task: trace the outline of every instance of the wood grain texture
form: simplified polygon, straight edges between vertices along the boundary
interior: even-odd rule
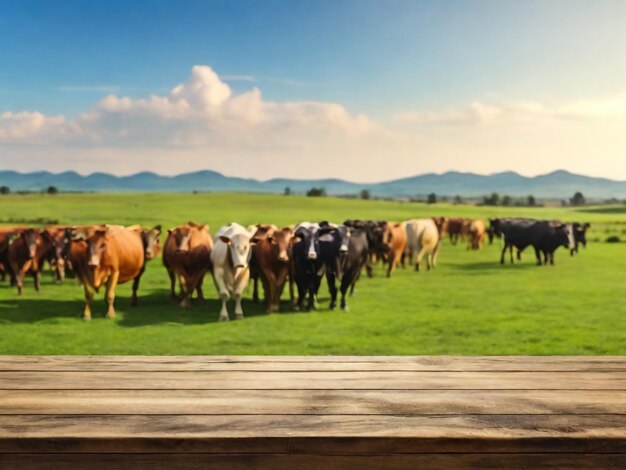
[[[116,371],[104,372],[11,372],[0,372],[0,389],[30,390],[41,389],[115,389],[170,390],[183,389],[228,390],[239,389],[260,390],[283,389],[319,389],[442,390],[450,389],[487,390],[509,389],[530,390],[626,390],[626,372],[500,372],[382,372],[362,371],[344,372],[330,371],[326,372],[294,371],[278,372],[220,371],[125,372]]]
[[[626,371],[626,361],[621,356],[490,356],[485,357],[465,356],[79,356],[0,356],[0,371],[164,371],[305,371],[456,371],[460,372],[499,371],[521,372],[528,371],[568,371],[585,372]]]
[[[524,468],[626,468],[626,358],[620,357],[211,357],[136,357],[0,356],[0,468],[197,468],[201,467],[318,469],[335,468]]]
[[[230,390],[226,393],[220,390],[0,390],[0,414],[123,414],[128,413],[150,415],[239,414],[262,415],[266,414],[307,415],[407,415],[512,414],[626,414],[626,394],[608,390],[443,390],[434,393],[430,390],[262,390]]]
[[[141,468],[176,470],[195,470],[199,468],[216,468],[228,470],[248,470],[252,468],[315,470],[332,468],[338,470],[404,470],[408,469],[433,470],[451,469],[468,470],[482,469],[493,470],[510,470],[575,469],[579,470],[598,469],[623,469],[626,465],[626,454],[587,455],[583,454],[472,454],[394,455],[357,456],[266,454],[253,455],[177,454],[94,454],[87,456],[78,454],[24,454],[0,456],[0,465],[6,468],[17,468],[29,470],[40,469],[51,470],[85,468],[96,470],[103,469],[134,470]]]

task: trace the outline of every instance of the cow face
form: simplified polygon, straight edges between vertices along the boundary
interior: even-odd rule
[[[41,238],[39,230],[29,228],[22,231],[20,235],[26,248],[28,253],[29,259],[34,259],[36,255],[38,245],[41,243]]]
[[[174,241],[176,254],[183,254],[189,252],[189,246],[191,234],[191,227],[187,226],[182,226],[174,229],[168,230],[168,232]]]
[[[289,247],[293,236],[292,229],[286,227],[274,232],[269,238],[270,242],[277,247],[278,251],[278,260],[282,263],[287,263],[289,260]]]
[[[254,242],[251,240],[252,234],[248,232],[238,232],[231,235],[226,234],[219,237],[221,241],[227,244],[231,262],[235,270],[234,274],[235,278],[239,278],[242,272],[248,268],[249,262],[251,255],[251,246]]]
[[[142,240],[144,247],[144,253],[147,260],[150,260],[156,257],[160,251],[160,244],[159,244],[161,232],[161,225],[157,225],[151,229],[145,229],[141,231]]]
[[[350,230],[347,226],[343,225],[335,226],[322,222],[320,224],[320,228],[318,235],[321,242],[334,242],[337,244],[338,252],[339,256],[347,254],[349,241],[351,235]]]
[[[317,235],[317,226],[311,225],[309,228],[302,226],[298,227],[294,235],[298,243],[302,243],[306,246],[307,258],[310,260],[315,260],[318,258],[319,248],[319,237],[315,235]]]
[[[557,225],[553,226],[554,235],[558,244],[568,249],[572,250],[575,246],[575,242],[572,228],[572,224],[566,224],[562,223]]]
[[[93,268],[99,266],[103,256],[106,250],[106,230],[96,230],[92,236],[87,240],[88,250],[88,267]]]

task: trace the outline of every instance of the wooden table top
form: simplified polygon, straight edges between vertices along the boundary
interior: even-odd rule
[[[31,468],[73,468],[89,459],[91,468],[136,468],[142,464],[158,468],[193,468],[210,463],[225,468],[248,468],[252,465],[273,468],[388,468],[477,468],[552,468],[626,468],[626,357],[499,357],[399,356],[385,357],[205,356],[0,356],[0,464]]]

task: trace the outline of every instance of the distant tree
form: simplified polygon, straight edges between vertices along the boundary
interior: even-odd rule
[[[460,195],[456,195],[455,197],[454,195],[453,203],[456,204],[462,204],[463,202],[463,201]]]
[[[514,203],[511,197],[512,196],[506,195],[502,198],[502,203],[501,201],[502,206],[510,206]]]
[[[49,186],[46,190],[47,194],[51,195],[55,195],[59,192],[57,187],[53,186]]]
[[[370,191],[365,189],[363,190],[361,190],[359,195],[360,199],[367,200],[369,200],[371,197]]]
[[[290,196],[292,194],[291,190],[292,189],[288,186],[284,188],[284,195],[286,196]]]
[[[483,199],[483,204],[489,206],[496,206],[499,204],[500,200],[498,193],[493,192],[490,196],[485,196]]]
[[[326,196],[326,192],[325,188],[321,187],[317,188],[318,187],[313,187],[306,192],[307,197],[324,197]]]
[[[536,201],[534,196],[532,195],[528,195],[527,198],[527,205],[531,207],[537,206],[536,205]]]
[[[10,194],[10,188],[7,186],[0,186],[0,195],[6,195]]]
[[[430,204],[435,204],[437,201],[437,197],[435,193],[429,193],[427,197],[427,203]]]
[[[585,204],[585,199],[584,195],[580,192],[576,192],[572,198],[570,198],[570,204],[574,206],[581,206]]]

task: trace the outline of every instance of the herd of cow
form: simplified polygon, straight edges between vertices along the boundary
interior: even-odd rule
[[[371,278],[374,264],[381,262],[386,265],[386,273],[389,278],[397,266],[414,265],[417,271],[425,257],[428,269],[434,269],[443,237],[447,234],[453,244],[466,239],[468,249],[480,249],[487,239],[491,244],[496,237],[504,240],[500,261],[504,263],[507,248],[512,262],[515,248],[518,260],[526,247],[533,246],[538,264],[554,264],[554,253],[559,246],[565,246],[574,254],[581,243],[585,247],[588,224],[516,218],[490,219],[488,228],[481,219],[434,217],[403,222],[347,220],[342,224],[302,222],[294,226],[280,228],[270,224],[259,224],[247,227],[234,223],[221,227],[213,239],[208,226],[191,222],[168,230],[162,249],[163,262],[171,281],[171,296],[179,300],[182,307],[189,307],[194,293],[203,299],[202,285],[205,275],[210,271],[222,304],[219,321],[228,320],[227,301],[234,298],[236,319],[243,318],[241,301],[244,290],[251,279],[253,283],[253,301],[259,302],[259,279],[263,287],[267,312],[279,311],[281,294],[288,282],[292,308],[302,310],[316,308],[318,291],[323,277],[327,278],[331,310],[336,307],[339,292],[341,309],[347,310],[346,294],[352,293],[363,269]],[[133,280],[132,304],[137,305],[137,290],[147,262],[160,254],[161,225],[145,230],[141,226],[95,225],[97,226],[0,229],[0,272],[4,281],[8,275],[21,296],[25,274],[32,274],[36,290],[40,289],[40,272],[45,261],[54,269],[57,282],[63,282],[67,267],[83,285],[85,298],[83,319],[90,319],[94,293],[106,286],[107,317],[115,317],[114,301],[116,285]]]

